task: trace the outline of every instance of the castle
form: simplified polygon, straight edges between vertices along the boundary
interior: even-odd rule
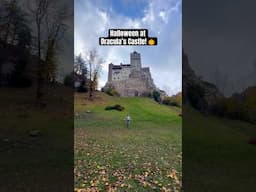
[[[120,95],[121,96],[125,97],[140,96],[147,94],[152,93],[153,90],[157,90],[156,86],[155,86],[152,78],[151,75],[149,67],[142,67],[141,60],[141,55],[135,51],[134,52],[130,54],[130,64],[124,64],[120,63],[120,65],[115,65],[111,63],[109,65],[108,77],[108,81],[105,86],[104,89],[106,89],[110,87],[113,87]]]

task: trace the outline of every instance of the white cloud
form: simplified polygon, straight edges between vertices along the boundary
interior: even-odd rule
[[[135,50],[141,53],[144,66],[149,66],[151,69],[152,75],[156,85],[160,88],[171,87],[171,93],[181,89],[181,16],[179,12],[179,8],[181,0],[150,0],[148,6],[145,7],[144,16],[140,18],[131,18],[118,13],[114,12],[111,6],[97,3],[89,0],[83,1],[76,0],[75,3],[77,4],[75,12],[75,54],[84,53],[94,48],[96,48],[99,54],[105,61],[102,67],[102,71],[99,84],[102,88],[107,80],[108,64],[111,62],[115,64],[124,63],[129,63],[129,53]],[[154,47],[132,46],[124,46],[118,47],[112,46],[98,46],[98,38],[101,36],[107,36],[108,30],[110,28],[148,28],[150,36],[157,36],[158,40],[158,46]]]
[[[150,2],[149,4],[149,8],[145,10],[145,14],[143,18],[142,17],[142,22],[146,24],[150,24],[149,25],[153,23],[155,21],[155,17],[154,8],[153,2]]]
[[[164,10],[159,12],[159,16],[166,24],[168,22],[168,18],[165,11]]]

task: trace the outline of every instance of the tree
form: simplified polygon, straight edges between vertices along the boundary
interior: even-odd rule
[[[17,18],[18,9],[17,2],[14,0],[10,1],[4,1],[3,4],[4,9],[3,24],[4,29],[3,36],[3,42],[5,46],[8,44],[8,40],[10,36],[10,35],[13,30],[12,28],[16,26],[13,25],[14,23],[15,18]]]
[[[65,30],[65,20],[68,15],[65,7],[59,7],[58,1],[42,0],[37,0],[33,1],[28,1],[28,5],[30,12],[35,19],[35,23],[36,35],[35,37],[36,41],[36,51],[38,60],[37,79],[37,83],[36,98],[38,103],[43,95],[44,84],[50,82],[55,82],[57,67],[56,54],[59,41],[62,37]]]
[[[52,4],[48,9],[48,14],[47,12],[45,20],[46,32],[46,39],[47,37],[46,44],[45,62],[46,64],[46,78],[48,82],[55,82],[56,77],[57,65],[57,60],[56,58],[58,45],[67,27],[65,23],[65,21],[68,16],[66,7],[61,7],[60,9],[58,4]]]
[[[43,95],[44,78],[43,76],[44,66],[44,62],[42,62],[42,45],[41,47],[42,41],[42,36],[43,38],[42,32],[43,34],[42,30],[46,16],[49,6],[49,1],[47,0],[37,0],[33,1],[34,4],[30,4],[33,2],[32,1],[28,1],[28,7],[31,13],[33,18],[35,18],[36,30],[36,34],[37,34],[35,38],[36,40],[37,63],[38,68],[37,69],[37,79],[36,98],[36,102],[38,105]]]
[[[88,72],[86,63],[82,56],[81,52],[78,56],[75,56],[74,69],[75,74],[81,75],[85,77],[87,77],[87,72]]]
[[[156,102],[160,102],[161,101],[160,92],[155,90],[153,92],[153,97]]]
[[[88,59],[87,61],[89,65],[89,98],[91,99],[93,98],[93,94],[96,89],[97,89],[99,76],[101,68],[101,64],[102,65],[104,61],[103,60],[97,53],[95,49],[89,52]]]
[[[0,34],[1,40],[4,46],[7,46],[7,44],[17,45],[18,44],[24,48],[28,45],[30,45],[31,39],[31,32],[29,27],[28,26],[27,15],[24,10],[21,9],[18,5],[17,1],[16,0],[13,0],[9,1],[3,1],[3,6],[1,10],[0,29],[1,27]]]
[[[82,91],[83,92],[88,90],[87,83],[87,77],[88,79],[87,74],[88,74],[87,65],[81,54],[81,53],[77,56],[75,56],[74,69],[74,74],[76,78],[76,79],[80,81],[80,84],[78,88],[78,91]]]
[[[26,85],[27,86],[31,84],[29,81],[28,77],[25,77],[25,73],[26,66],[29,61],[30,56],[29,55],[30,51],[31,39],[31,30],[29,26],[28,21],[27,15],[24,10],[20,7],[16,0],[11,0],[7,1],[3,0],[3,3],[0,9],[0,40],[1,46],[6,50],[7,56],[10,51],[11,46],[15,52],[14,58],[12,64],[14,65],[14,69],[10,75],[9,83],[7,84],[14,86],[22,86]],[[1,58],[2,60],[8,59],[4,54]],[[0,62],[0,70],[1,72],[3,62]]]

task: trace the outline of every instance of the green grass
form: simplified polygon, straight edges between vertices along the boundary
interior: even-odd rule
[[[190,108],[186,108],[184,111],[184,116],[187,120],[183,122],[183,175],[184,191],[206,192],[227,191],[233,192],[244,191],[255,191],[256,163],[256,146],[248,144],[248,141],[252,138],[256,138],[256,125],[240,121],[209,116],[205,116]]]
[[[120,191],[167,191],[180,190],[181,182],[181,117],[178,116],[180,109],[167,106],[161,105],[148,98],[141,98],[137,97],[131,98],[112,97],[98,92],[95,101],[86,101],[86,96],[78,93],[75,97],[75,111],[76,115],[75,126],[75,187],[78,188],[90,189],[94,188],[102,191],[110,191],[110,189]],[[119,104],[126,108],[121,112],[112,110],[108,111],[104,110],[105,106]],[[130,129],[126,129],[124,118],[129,113],[132,119]]]
[[[23,89],[14,88],[12,89],[2,88],[0,98],[0,122],[1,126],[0,145],[0,159],[1,157],[0,170],[1,174],[0,179],[4,183],[0,187],[0,191],[69,191],[72,183],[73,159],[73,111],[71,111],[73,105],[67,97],[63,99],[63,95],[55,93],[57,92],[72,96],[72,90],[60,88],[52,88],[51,92],[47,92],[49,97],[45,97],[45,100],[48,105],[42,109],[35,107],[35,90],[31,88]],[[34,137],[30,137],[29,133],[34,130],[39,130],[42,136]]]

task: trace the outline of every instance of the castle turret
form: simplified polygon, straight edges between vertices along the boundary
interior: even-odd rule
[[[140,54],[135,51],[134,52],[130,54],[130,62],[131,66],[135,67],[137,69],[141,69],[141,58]]]
[[[109,67],[108,78],[108,82],[111,82],[112,80],[112,72],[113,64],[111,63],[110,62]]]

